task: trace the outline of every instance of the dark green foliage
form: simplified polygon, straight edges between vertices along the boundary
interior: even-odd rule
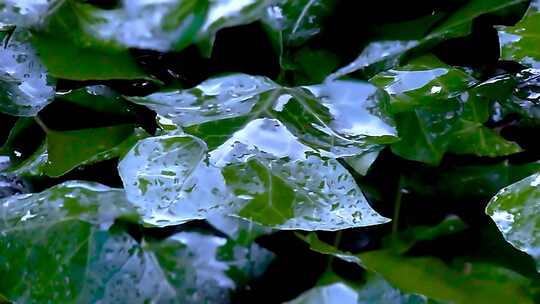
[[[540,303],[540,77],[540,1],[515,0],[363,1],[294,0],[170,0],[156,1],[48,0],[0,1],[0,303],[434,303]]]

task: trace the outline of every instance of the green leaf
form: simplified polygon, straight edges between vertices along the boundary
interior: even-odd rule
[[[45,19],[48,14],[61,0],[35,1],[29,1],[23,0],[19,1],[15,0],[3,0],[0,9],[0,19],[4,24],[8,24],[26,28],[40,26],[44,23]]]
[[[400,141],[392,145],[392,152],[404,158],[434,164],[438,164],[446,152],[492,157],[513,154],[521,151],[520,147],[515,143],[507,141],[492,130],[482,125],[489,119],[489,106],[492,100],[481,93],[485,90],[482,86],[472,87],[477,81],[460,69],[450,67],[442,63],[432,56],[424,56],[414,60],[404,67],[389,70],[381,73],[369,80],[373,83],[386,90],[391,96],[389,104],[383,110],[394,118],[400,139]]]
[[[207,15],[203,25],[198,34],[197,41],[200,50],[205,56],[210,57],[216,33],[221,29],[251,23],[260,19],[264,16],[265,12],[275,0],[245,0],[241,1],[235,0],[210,0]]]
[[[243,245],[247,245],[252,243],[260,236],[271,234],[273,230],[243,219],[237,217],[218,215],[217,215],[206,218],[207,222],[212,226],[226,235],[237,243]]]
[[[520,22],[513,26],[499,27],[499,39],[501,47],[501,58],[505,60],[512,60],[533,68],[540,68],[540,1],[536,0],[533,0],[530,5],[528,10],[524,17]]]
[[[63,93],[57,93],[57,99],[71,103],[91,110],[100,113],[110,113],[123,116],[131,116],[130,109],[127,102],[121,97],[121,95],[104,85],[95,85],[73,90]]]
[[[20,116],[34,116],[42,109],[54,99],[55,89],[55,80],[49,77],[47,70],[38,57],[29,42],[29,33],[23,30],[16,29],[12,35],[4,39],[9,39],[4,46],[0,47],[0,111],[11,115]]]
[[[40,177],[45,175],[44,171],[47,165],[47,161],[48,157],[46,140],[35,152],[22,162],[13,166],[11,166],[5,170],[6,173],[21,177]]]
[[[0,241],[0,269],[4,278],[0,283],[0,288],[7,298],[15,302],[42,302],[83,303],[127,301],[131,303],[165,302],[176,303],[220,302],[228,298],[228,293],[251,277],[259,275],[265,268],[271,258],[271,254],[255,245],[248,247],[239,246],[224,238],[195,232],[180,232],[162,241],[152,240],[143,240],[142,245],[121,229],[121,225],[111,226],[116,218],[133,218],[134,214],[121,189],[113,189],[97,184],[72,181],[54,187],[42,193],[16,196],[0,201],[0,233],[2,237]]]
[[[540,222],[538,201],[540,197],[540,174],[536,173],[500,190],[491,200],[486,208],[486,212],[493,220],[507,241],[515,247],[533,257],[537,264],[537,270],[540,271],[540,234],[537,228]]]
[[[528,0],[497,0],[491,1],[478,0],[464,1],[463,5],[456,10],[449,12],[437,12],[412,20],[382,26],[376,29],[376,40],[369,43],[355,60],[328,77],[331,79],[336,79],[359,70],[366,78],[370,76],[403,63],[415,53],[422,53],[428,51],[441,42],[448,39],[460,37],[470,34],[474,21],[481,16],[502,17],[518,16],[526,7]]]
[[[506,303],[513,301],[521,303],[534,303],[527,291],[528,283],[526,279],[518,274],[506,269],[491,265],[487,268],[488,272],[484,272],[485,268],[482,264],[467,263],[468,270],[451,268],[438,259],[429,257],[399,257],[384,251],[372,251],[361,254],[360,257],[369,269],[377,273],[383,277],[391,284],[404,292],[421,294],[433,299],[458,303]]]
[[[376,105],[386,96],[367,83],[355,82],[338,82],[304,88],[291,88],[281,87],[265,78],[245,75],[234,75],[209,80],[192,89],[152,94],[144,98],[129,98],[134,102],[145,104],[162,116],[180,125],[188,135],[166,135],[140,141],[119,164],[119,171],[130,200],[144,211],[146,223],[160,226],[176,224],[195,219],[202,219],[214,214],[236,215],[264,225],[281,229],[330,230],[378,224],[387,221],[371,209],[351,176],[335,158],[339,156],[361,155],[379,149],[379,144],[394,141],[393,128],[379,118]]]
[[[332,12],[335,5],[334,1],[322,0],[296,0],[292,1],[279,1],[267,10],[263,21],[271,30],[276,32],[272,36],[281,38],[279,42],[285,46],[296,46],[304,43],[312,37],[318,34],[322,29],[322,23]]]
[[[312,250],[322,253],[329,253],[344,260],[358,265],[378,274],[393,286],[397,288],[403,293],[410,293],[420,295],[439,301],[448,301],[452,303],[507,303],[515,300],[521,303],[534,303],[531,298],[528,279],[510,270],[496,266],[469,262],[463,265],[459,264],[452,267],[448,266],[440,260],[432,257],[408,257],[400,256],[388,250],[379,250],[366,252],[355,255],[340,251],[327,244],[318,240],[314,233],[307,238],[303,238],[309,243]]]
[[[92,36],[91,25],[97,23],[99,24],[101,19],[94,16],[97,9],[90,5],[78,3],[72,0],[67,0],[48,18],[47,27],[33,32],[32,43],[51,75],[60,78],[75,80],[137,79],[147,78],[137,65],[127,49],[107,41],[100,40]]]
[[[49,130],[47,133],[47,141],[48,161],[45,170],[45,174],[52,177],[57,177],[62,175],[82,164],[92,163],[121,156],[133,146],[137,140],[144,137],[143,132],[139,131],[134,133],[134,125],[118,125],[118,126],[68,131],[55,131]]]
[[[437,239],[437,238],[463,232],[467,227],[464,221],[455,215],[450,215],[435,226],[413,226],[397,234],[393,234],[388,237],[383,245],[384,247],[388,247],[396,253],[403,254],[409,251],[416,243],[423,241],[429,241]]]
[[[342,280],[326,285],[315,287],[305,292],[295,299],[286,303],[293,304],[331,304],[335,303],[354,304],[385,303],[390,304],[427,304],[444,303],[428,299],[424,296],[415,294],[404,294],[392,286],[380,276],[369,272],[366,282],[359,286],[354,286],[346,281]]]
[[[6,155],[10,155],[13,153],[14,147],[15,142],[21,138],[22,134],[26,131],[35,123],[34,119],[29,117],[20,117],[16,122],[11,129],[7,138],[3,145],[0,149],[0,153]]]
[[[108,10],[99,9],[88,6],[76,6],[75,9],[87,15],[83,21],[83,29],[86,34],[101,42],[128,48],[150,49],[164,52],[174,50],[179,50],[192,43],[205,20],[208,7],[208,1],[188,0],[181,1],[173,0],[154,2],[147,2],[135,0],[124,0],[119,8]]]

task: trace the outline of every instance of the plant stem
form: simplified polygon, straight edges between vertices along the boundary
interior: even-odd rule
[[[394,204],[394,211],[392,220],[392,234],[394,235],[398,232],[399,226],[399,219],[401,206],[402,186],[402,176],[400,175],[399,177],[396,194]]]
[[[34,118],[34,119],[36,122],[45,133],[49,133],[50,131],[50,130],[44,123],[38,115],[37,114]]]

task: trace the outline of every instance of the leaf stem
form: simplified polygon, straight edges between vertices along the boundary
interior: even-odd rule
[[[402,188],[402,177],[400,174],[398,182],[397,187],[394,204],[394,211],[392,221],[392,234],[394,235],[398,232],[399,226],[399,219],[401,206]]]
[[[342,230],[339,230],[336,234],[334,240],[333,247],[337,249],[339,249],[339,246],[341,242],[342,236]],[[330,271],[332,266],[333,258],[334,260],[334,255],[329,255],[327,265],[327,271]]]
[[[50,130],[41,119],[37,114],[34,118],[34,119],[36,122],[45,133],[49,133],[50,131]]]

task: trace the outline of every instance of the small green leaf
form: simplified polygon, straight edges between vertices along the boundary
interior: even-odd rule
[[[81,164],[85,164],[113,158],[121,155],[131,148],[139,136],[134,135],[134,125],[119,125],[117,126],[69,131],[47,131],[47,140],[48,162],[44,172],[49,176],[56,177],[63,175]]]
[[[486,208],[486,212],[492,219],[502,233],[505,239],[516,248],[527,253],[535,259],[538,271],[540,271],[540,234],[537,228],[540,223],[540,215],[539,217],[540,205],[538,202],[540,198],[540,174],[537,173],[502,189],[493,197]]]
[[[61,93],[57,93],[57,99],[71,103],[91,110],[100,113],[110,113],[123,116],[130,116],[128,103],[116,92],[104,85],[95,85],[93,86],[88,86],[83,88],[71,90],[69,92]]]
[[[423,56],[412,61],[404,67],[393,69],[380,73],[369,81],[385,89],[391,96],[389,103],[384,109],[389,116],[394,117],[400,140],[392,145],[392,152],[404,158],[434,164],[438,164],[446,152],[451,152],[457,154],[470,154],[493,157],[507,155],[520,152],[521,148],[515,143],[507,141],[492,130],[483,125],[489,118],[489,106],[493,99],[484,94],[485,89],[481,85],[473,86],[478,82],[462,70],[445,65],[433,56]]]

